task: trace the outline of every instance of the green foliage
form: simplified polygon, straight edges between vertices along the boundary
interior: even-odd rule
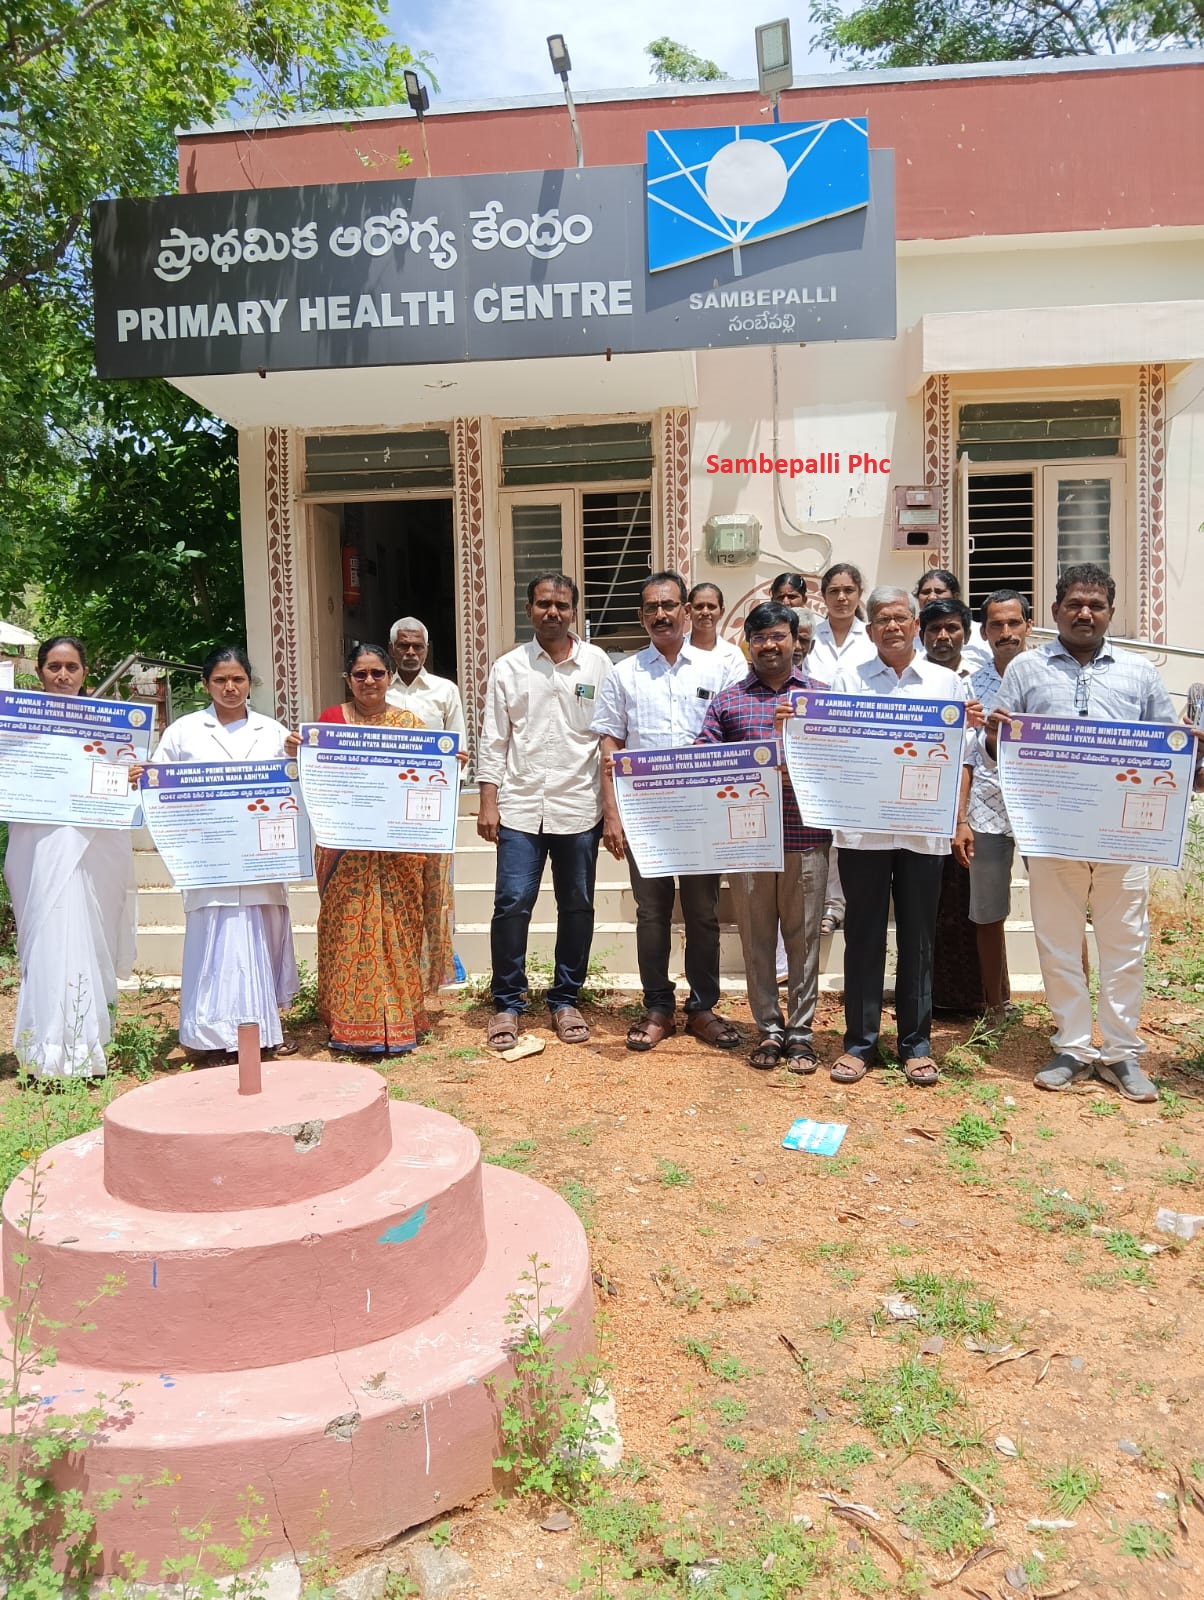
[[[289,1010],[282,1018],[286,1026],[299,1027],[318,1021],[317,1001],[318,995],[317,971],[302,959],[297,962],[299,984],[298,991]]]
[[[486,1156],[483,1158],[487,1163],[520,1172],[527,1172],[530,1167],[533,1155],[537,1149],[537,1141],[529,1138],[515,1140],[507,1149],[499,1154]]]
[[[678,1341],[681,1348],[686,1354],[698,1360],[710,1375],[726,1382],[737,1383],[750,1376],[750,1370],[736,1356],[719,1352],[713,1342],[692,1337],[687,1337]]]
[[[867,0],[851,12],[837,0],[817,0],[811,11],[818,28],[811,43],[841,60],[861,66],[892,68],[999,60],[1052,58],[1204,43],[1204,14],[1193,0],[1028,0]]]
[[[970,1150],[983,1150],[1002,1137],[994,1118],[988,1119],[973,1111],[966,1111],[944,1131],[946,1142],[953,1146]]]
[[[1174,1545],[1171,1536],[1166,1530],[1140,1520],[1130,1522],[1119,1528],[1113,1520],[1110,1534],[1106,1536],[1126,1554],[1140,1561],[1155,1559],[1163,1561],[1174,1553]]]
[[[109,1068],[116,1074],[129,1073],[140,1082],[147,1082],[157,1070],[163,1069],[174,1038],[172,1030],[166,1027],[160,1019],[143,1011],[128,1013],[116,1019],[106,1053]]]
[[[560,1186],[558,1192],[575,1211],[587,1233],[592,1233],[594,1221],[594,1212],[598,1199],[597,1192],[577,1179],[567,1179]]]
[[[1103,1206],[1092,1200],[1077,1201],[1061,1191],[1035,1190],[1029,1192],[1029,1205],[1019,1213],[1019,1221],[1042,1232],[1086,1232],[1103,1217]]]
[[[657,1162],[657,1174],[659,1182],[666,1188],[692,1185],[693,1179],[689,1171],[675,1162],[666,1158],[659,1158]]]
[[[102,667],[134,649],[181,659],[242,631],[234,432],[213,424],[195,404],[162,382],[106,385],[92,376],[88,206],[97,197],[150,195],[176,189],[176,127],[215,121],[231,110],[280,114],[395,102],[404,98],[403,69],[415,59],[387,32],[387,0],[181,0],[169,7],[154,0],[9,0],[0,41],[0,604],[9,605],[37,585],[40,625],[87,634]]]
[[[644,52],[650,59],[653,79],[656,83],[710,81],[725,79],[727,75],[714,61],[700,56],[686,46],[666,36],[661,36],[647,45]]]
[[[563,1354],[566,1337],[562,1308],[547,1303],[547,1265],[534,1253],[519,1280],[529,1288],[511,1293],[506,1322],[517,1331],[509,1347],[512,1378],[487,1380],[500,1406],[498,1419],[503,1448],[493,1465],[512,1477],[517,1494],[568,1500],[587,1492],[596,1472],[595,1445],[610,1442],[596,1415],[603,1394],[601,1365],[596,1359],[568,1362]]]
[[[980,1501],[959,1483],[948,1490],[934,1497],[931,1489],[915,1485],[903,1485],[899,1491],[905,1507],[904,1519],[938,1554],[969,1554],[984,1542],[984,1509]]]
[[[109,1079],[90,1080],[79,1076],[37,1082],[32,1080],[18,1093],[7,1096],[0,1104],[0,1195],[21,1171],[52,1145],[97,1127],[116,1087]]]

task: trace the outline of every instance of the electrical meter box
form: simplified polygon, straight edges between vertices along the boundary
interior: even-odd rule
[[[732,567],[753,564],[759,557],[760,520],[753,515],[733,513],[713,516],[704,525],[706,559],[711,565]]]
[[[944,486],[938,485],[896,487],[894,491],[894,515],[892,549],[897,550],[931,550],[939,545]]]

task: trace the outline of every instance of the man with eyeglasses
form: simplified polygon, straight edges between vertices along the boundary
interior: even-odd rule
[[[733,1049],[742,1043],[737,1029],[713,1011],[720,994],[719,874],[644,877],[627,849],[613,786],[613,755],[620,749],[665,749],[690,745],[698,738],[710,700],[743,675],[743,663],[692,647],[685,639],[687,590],[677,572],[659,572],[648,578],[641,591],[640,618],[651,644],[615,666],[601,692],[592,725],[602,744],[603,843],[618,860],[627,855],[636,909],[636,940],[645,1016],[628,1030],[626,1044],[632,1051],[648,1051],[675,1032],[676,994],[668,972],[675,888],[679,894],[685,928],[685,970],[690,992],[686,1004],[686,1030],[716,1048]]]
[[[495,898],[491,929],[493,1015],[486,1030],[489,1047],[502,1052],[518,1043],[519,1018],[528,1008],[526,961],[529,926],[546,862],[550,860],[558,916],[553,979],[546,998],[554,1031],[565,1044],[586,1043],[591,1032],[577,1005],[593,937],[596,864],[602,825],[598,742],[589,724],[611,666],[604,651],[581,640],[571,629],[580,596],[575,581],[562,573],[544,573],[530,580],[526,608],[535,636],[495,661],[488,678],[477,768],[479,792],[478,835],[497,846]]]
[[[1139,1032],[1148,932],[1148,867],[1139,864],[1075,861],[1033,856],[1028,861],[1032,918],[1047,1002],[1054,1018],[1054,1059],[1034,1077],[1037,1088],[1063,1091],[1094,1074],[1132,1101],[1156,1102],[1159,1092],[1139,1063],[1147,1047]],[[985,740],[988,755],[995,758],[998,723],[1021,714],[1058,717],[1079,716],[1122,722],[1171,723],[1175,718],[1171,700],[1154,667],[1135,653],[1116,648],[1106,635],[1114,612],[1116,581],[1104,567],[1088,562],[1066,568],[1058,578],[1052,612],[1058,638],[1017,656],[1005,669]],[[1099,959],[1098,1019],[1102,1045],[1094,1046],[1092,1005],[1082,954],[1089,905]]]
[[[729,872],[728,881],[744,959],[749,1004],[760,1038],[749,1058],[751,1067],[766,1071],[783,1064],[789,1072],[813,1074],[819,1062],[813,1046],[813,1023],[819,984],[820,924],[823,915],[830,833],[804,824],[789,778],[784,775],[782,801],[784,855],[782,872]],[[792,689],[823,688],[792,660],[801,625],[796,610],[771,601],[755,606],[744,623],[752,671],[710,701],[697,743],[724,743],[774,739],[776,708]],[[776,948],[779,924],[786,952],[788,979],[787,1016],[783,1018],[777,980]]]

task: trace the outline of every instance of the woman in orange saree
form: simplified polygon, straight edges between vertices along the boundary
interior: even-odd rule
[[[318,1013],[329,1029],[331,1048],[366,1054],[401,1054],[412,1050],[429,1028],[425,997],[453,977],[453,957],[443,909],[428,887],[424,856],[381,851],[358,851],[318,848],[316,870],[321,905],[318,922]],[[348,654],[345,675],[351,697],[348,702],[322,711],[319,721],[408,728],[422,725],[412,713],[388,705],[385,696],[392,670],[388,655],[376,645],[359,644]]]

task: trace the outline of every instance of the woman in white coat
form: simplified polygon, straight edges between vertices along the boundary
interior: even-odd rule
[[[183,890],[186,924],[181,986],[179,1035],[181,1044],[193,1056],[236,1052],[238,1023],[257,1021],[262,1047],[279,1055],[295,1053],[296,1044],[282,1034],[279,1012],[290,1004],[299,987],[285,884],[267,883]],[[202,665],[202,679],[213,703],[206,709],[182,717],[168,727],[152,758],[154,763],[271,761],[296,754],[299,741],[282,724],[251,709],[247,703],[252,684],[251,664],[242,649],[227,647],[215,650]]]
[[[135,896],[131,831],[121,829],[42,824],[11,822],[4,868],[17,926],[20,979],[13,1044],[21,1070],[35,1077],[100,1076],[106,1071],[105,1047],[111,1036],[111,1009],[117,1002],[118,980],[131,972],[135,948]],[[86,653],[79,639],[61,636],[41,644],[36,660],[42,692],[54,695],[81,695],[86,675]]]

